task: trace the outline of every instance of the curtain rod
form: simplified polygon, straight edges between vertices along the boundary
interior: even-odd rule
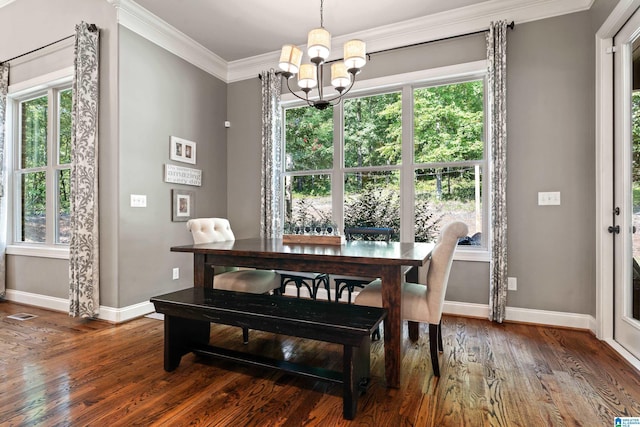
[[[75,34],[73,34],[62,38],[56,41],[52,42],[40,47],[6,60],[0,62],[0,65],[14,60],[33,53],[51,46],[71,38],[75,36]],[[95,24],[89,24],[88,29],[92,32],[98,31]]]
[[[490,30],[488,29],[473,32],[456,35],[445,37],[438,39],[430,40],[422,42],[419,42],[407,45],[385,49],[369,53],[367,53],[367,56],[398,50],[406,48],[414,47],[432,43],[434,43],[464,37],[485,33],[486,33]],[[511,21],[506,27],[513,30],[515,27],[515,22]]]
[[[455,35],[442,38],[438,39],[431,40],[390,48],[368,53],[366,54],[369,59],[371,55],[413,47],[419,46],[427,44],[449,40],[464,37],[485,33],[489,31],[488,29],[473,32]],[[515,28],[515,22],[511,21],[506,27],[512,30]],[[335,62],[341,59],[334,60],[325,62],[326,63],[330,63]],[[262,75],[258,73],[258,78],[262,80]],[[276,71],[276,74],[281,74],[281,71]]]

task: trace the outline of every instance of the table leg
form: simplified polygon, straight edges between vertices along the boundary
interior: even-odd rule
[[[402,356],[402,304],[401,291],[402,283],[400,266],[388,266],[383,269],[380,276],[382,283],[381,287],[383,307],[387,309],[387,316],[384,321],[384,339],[385,361],[385,371],[387,387],[399,388]]]
[[[193,253],[194,270],[193,268],[194,274],[194,287],[204,287],[205,279],[205,259],[206,255],[199,253]]]

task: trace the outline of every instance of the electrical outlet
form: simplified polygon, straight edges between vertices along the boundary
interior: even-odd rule
[[[508,290],[513,291],[517,291],[517,278],[515,277],[508,277]]]
[[[173,275],[172,273],[173,280],[175,280],[179,279],[179,268],[173,268]]]

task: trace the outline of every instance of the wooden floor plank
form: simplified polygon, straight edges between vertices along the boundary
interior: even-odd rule
[[[345,426],[356,425],[385,426],[450,426],[613,425],[614,416],[640,416],[640,374],[605,344],[587,332],[511,323],[495,324],[485,320],[448,316],[443,319],[444,352],[440,356],[441,378],[432,376],[427,325],[421,325],[419,341],[411,343],[404,328],[401,388],[388,390],[385,383],[383,341],[371,343],[371,381],[367,392],[359,398],[358,412],[354,422],[342,419],[342,386],[260,368],[245,366],[188,354],[173,373],[163,371],[163,322],[143,317],[120,325],[69,318],[66,314],[0,301],[0,425],[33,426],[70,425],[150,426],[155,425],[188,426]],[[252,331],[249,344],[242,344],[240,328],[213,325],[211,336],[217,345],[331,369],[340,369],[342,359],[340,346]],[[8,315],[25,311],[39,316],[26,322],[7,319]]]

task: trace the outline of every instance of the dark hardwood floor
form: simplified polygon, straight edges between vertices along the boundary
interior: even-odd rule
[[[357,417],[351,422],[342,419],[341,387],[281,373],[186,355],[176,372],[163,372],[163,322],[145,317],[119,325],[73,319],[64,314],[0,301],[0,426],[147,426],[151,425],[282,426],[318,425],[415,426],[613,426],[614,416],[640,416],[640,374],[608,347],[587,332],[517,324],[494,324],[485,320],[446,316],[443,323],[444,353],[441,359],[441,379],[433,378],[429,357],[427,327],[422,324],[420,341],[412,344],[406,337],[400,390],[385,388],[382,342],[372,345],[372,380],[368,392],[360,398]],[[341,347],[252,331],[247,350],[337,369],[341,359]],[[240,329],[212,325],[212,338],[232,348],[243,348]],[[25,321],[7,319],[8,315],[21,312],[33,313],[39,317]]]

